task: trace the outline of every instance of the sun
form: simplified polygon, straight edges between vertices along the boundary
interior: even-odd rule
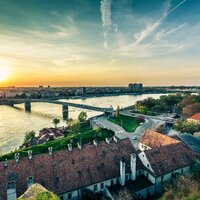
[[[0,81],[5,81],[8,77],[10,72],[9,68],[5,67],[1,67],[0,65]]]

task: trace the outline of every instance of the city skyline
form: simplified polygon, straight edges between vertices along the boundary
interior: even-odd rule
[[[17,2],[13,0],[0,1],[0,87],[13,85],[18,86],[36,86],[40,85],[63,86],[124,86],[131,82],[142,82],[145,86],[166,85],[199,85],[199,80],[200,68],[198,64],[200,60],[199,55],[200,51],[199,47],[200,41],[199,36],[200,28],[198,19],[199,17],[200,1],[194,0],[167,0],[163,1],[159,0],[150,1],[146,0],[96,0],[52,1],[30,0],[28,4],[25,0],[20,0]]]

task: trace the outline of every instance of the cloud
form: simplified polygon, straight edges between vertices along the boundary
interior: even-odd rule
[[[111,0],[101,0],[100,4],[100,8],[102,20],[102,24],[104,31],[104,48],[106,49],[110,48],[108,46],[108,37],[109,29],[112,23],[111,18]]]
[[[171,5],[170,1],[167,1],[166,5],[165,3],[165,9],[161,18],[156,21],[156,22],[152,24],[147,26],[143,31],[138,34],[135,35],[136,39],[137,39],[134,44],[135,45],[136,45],[145,39],[161,25],[164,21],[167,16],[168,16],[184,3],[187,1],[185,0],[184,0],[181,2],[172,9],[170,10],[169,11],[170,7],[170,3]]]

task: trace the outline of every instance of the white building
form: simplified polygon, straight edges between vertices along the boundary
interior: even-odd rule
[[[77,148],[73,148],[69,144],[67,149],[54,152],[52,148],[49,148],[49,153],[32,156],[30,150],[27,157],[20,158],[19,154],[15,154],[15,159],[7,161],[0,162],[0,199],[14,200],[25,192],[29,186],[35,183],[39,183],[49,190],[59,195],[61,200],[69,200],[67,199],[79,200],[84,196],[98,193],[104,196],[108,196],[113,200],[113,194],[127,187],[132,195],[139,198],[145,198],[149,195],[153,195],[160,190],[162,183],[167,180],[171,180],[175,173],[183,174],[188,172],[193,164],[195,158],[200,159],[199,155],[180,142],[167,136],[164,141],[162,134],[148,131],[141,140],[141,144],[147,146],[148,150],[141,149],[141,151],[137,153],[128,138],[119,140],[114,136],[113,140],[107,139],[106,142],[96,142],[82,146],[79,143]],[[157,134],[157,141],[163,141],[164,143],[157,143],[154,148],[147,142],[147,138],[151,139],[153,134]]]

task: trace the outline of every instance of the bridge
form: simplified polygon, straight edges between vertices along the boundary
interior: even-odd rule
[[[113,109],[111,108],[104,108],[93,106],[81,104],[68,102],[64,102],[53,99],[52,100],[48,99],[2,99],[4,100],[0,102],[0,105],[8,105],[13,106],[17,104],[24,104],[25,106],[25,111],[30,112],[31,112],[31,103],[36,103],[36,102],[40,103],[44,103],[55,104],[62,105],[62,111],[63,119],[68,119],[69,107],[74,107],[79,108],[96,111],[106,113],[104,112],[111,113],[113,112]]]

